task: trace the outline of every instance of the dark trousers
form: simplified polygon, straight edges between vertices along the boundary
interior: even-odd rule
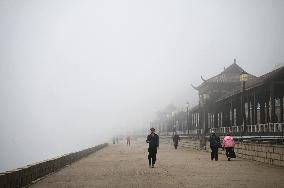
[[[148,148],[149,155],[148,153],[149,166],[150,165],[152,165],[150,164],[154,165],[156,161],[157,148],[155,147],[151,148]]]
[[[178,141],[174,141],[174,145],[175,149],[177,149],[178,143]]]
[[[232,158],[233,148],[234,147],[226,147],[225,150],[226,150],[226,154],[227,158]]]
[[[216,147],[210,146],[211,150],[211,160],[215,159],[217,162],[218,158],[218,147]]]

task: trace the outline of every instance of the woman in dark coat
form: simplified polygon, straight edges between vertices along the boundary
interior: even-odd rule
[[[211,151],[211,160],[215,159],[215,161],[218,161],[218,148],[221,147],[220,139],[219,136],[216,135],[214,131],[212,131],[212,132],[209,139]]]

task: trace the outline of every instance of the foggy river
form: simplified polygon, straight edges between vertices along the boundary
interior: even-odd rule
[[[1,144],[0,146],[1,155],[0,156],[0,172],[15,169],[30,164],[52,158],[57,156],[84,149],[106,142],[109,139],[97,139],[95,135],[83,136],[80,139],[72,138],[62,135],[56,135],[56,137],[54,133],[49,133],[49,135],[38,137],[34,135],[27,135],[23,136],[18,134],[17,137],[12,138],[8,136],[4,135],[1,136],[1,143],[5,141],[5,145]],[[52,136],[53,139],[46,142],[47,138]]]

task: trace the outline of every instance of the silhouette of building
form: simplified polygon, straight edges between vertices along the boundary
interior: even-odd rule
[[[206,135],[212,130],[220,134],[225,134],[229,132],[235,135],[283,135],[284,131],[283,112],[284,80],[284,66],[258,77],[248,73],[239,66],[235,59],[233,64],[226,68],[219,74],[209,79],[205,79],[201,76],[203,82],[198,86],[191,86],[198,91],[199,99],[199,103],[195,106],[188,110],[188,114],[181,117],[178,121],[182,122],[183,127],[181,132],[200,135]],[[184,130],[185,128],[190,130],[188,131]]]

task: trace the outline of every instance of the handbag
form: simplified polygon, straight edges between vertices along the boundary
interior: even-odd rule
[[[218,148],[222,148],[222,145],[219,141],[217,144]]]
[[[236,158],[236,155],[233,149],[230,153],[230,158]]]

